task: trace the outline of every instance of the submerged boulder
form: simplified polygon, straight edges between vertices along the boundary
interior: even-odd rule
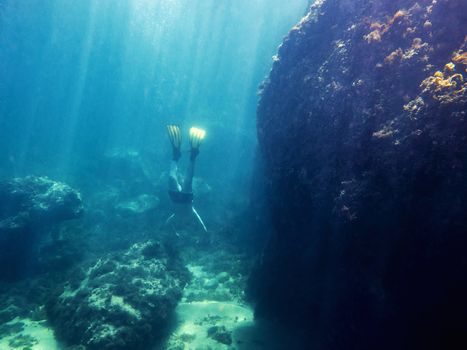
[[[123,197],[133,197],[143,193],[153,193],[157,187],[157,182],[154,182],[160,172],[160,165],[157,163],[155,155],[137,151],[124,149],[114,149],[106,153],[97,156],[87,166],[89,172],[92,176],[87,180],[90,182],[83,186],[92,194],[95,190],[95,180],[99,181],[104,186],[111,186],[119,192]]]
[[[135,243],[130,249],[121,254],[110,254],[80,269],[56,296],[52,297],[47,307],[47,314],[58,338],[71,345],[82,345],[89,349],[148,349],[151,343],[163,334],[171,315],[182,295],[182,291],[188,279],[188,272],[164,246],[157,242]]]
[[[135,198],[128,200],[120,202],[115,205],[115,210],[120,216],[124,217],[128,217],[142,215],[147,215],[153,213],[157,208],[159,204],[159,198],[153,195],[146,194],[142,194]]]
[[[309,13],[290,33],[281,46],[269,78],[263,86],[257,117],[259,142],[265,163],[267,181],[266,198],[271,219],[271,239],[250,280],[250,294],[257,303],[256,316],[278,319],[306,330],[318,348],[334,349],[399,348],[447,348],[449,344],[466,345],[467,285],[467,235],[467,82],[467,49],[466,44],[467,2],[463,0],[353,0],[319,0],[312,5]]]
[[[34,249],[36,241],[40,232],[54,224],[79,217],[83,210],[80,194],[69,186],[63,183],[54,181],[45,177],[30,176],[0,182],[0,279],[14,279],[20,277],[28,268],[28,262],[34,259]]]
[[[79,217],[83,210],[80,194],[69,186],[63,183],[54,181],[46,177],[41,177],[29,176],[22,178],[16,178],[12,180],[0,182],[0,232],[6,232],[10,230],[33,228],[42,227],[49,224],[71,219]]]

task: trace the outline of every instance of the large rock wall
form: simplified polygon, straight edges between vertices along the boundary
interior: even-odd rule
[[[256,316],[272,318],[303,327],[315,342],[315,346],[327,349],[424,347],[429,348],[446,348],[447,344],[466,342],[467,288],[467,123],[466,45],[467,2],[463,0],[317,0],[306,17],[290,32],[280,48],[269,78],[262,88],[257,120],[259,141],[270,185],[267,198],[272,219],[272,237],[250,281],[250,295],[257,301]]]

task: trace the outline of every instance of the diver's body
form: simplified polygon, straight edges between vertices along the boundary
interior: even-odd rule
[[[199,153],[199,147],[206,133],[202,130],[194,128],[190,129],[190,143],[191,147],[190,156],[190,160],[187,172],[182,185],[178,182],[178,162],[181,156],[180,145],[181,147],[181,137],[179,127],[175,125],[167,125],[170,142],[171,141],[173,148],[173,157],[171,163],[168,184],[168,190],[169,196],[173,204],[173,212],[166,221],[166,224],[170,224],[177,232],[176,226],[186,226],[193,222],[207,233],[207,229],[203,221],[193,206],[193,192],[192,185],[196,158]]]

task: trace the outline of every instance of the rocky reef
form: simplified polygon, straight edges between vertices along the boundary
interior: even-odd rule
[[[21,277],[29,267],[28,262],[34,260],[34,251],[37,241],[36,241],[41,232],[57,223],[79,217],[83,210],[80,194],[66,184],[54,181],[44,177],[29,176],[24,178],[16,178],[12,180],[0,182],[0,280],[6,280]]]
[[[316,0],[307,15],[288,35],[280,48],[269,77],[262,87],[257,119],[259,140],[267,179],[266,199],[271,220],[271,239],[250,280],[250,295],[256,302],[256,316],[275,319],[306,329],[317,348],[336,349],[399,348],[448,348],[451,344],[466,346],[467,285],[465,252],[467,248],[467,153],[465,149],[467,142],[467,54],[466,50],[467,2],[460,0]]]
[[[144,243],[136,243],[129,250],[119,253],[111,253],[78,269],[49,302],[46,309],[49,320],[54,327],[56,336],[70,345],[84,346],[88,349],[147,349],[154,340],[161,336],[168,325],[173,311],[182,295],[182,291],[188,279],[188,272],[170,250],[158,242],[149,241]]]

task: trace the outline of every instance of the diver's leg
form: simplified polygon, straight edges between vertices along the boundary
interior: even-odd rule
[[[177,176],[177,170],[178,166],[176,161],[172,161],[171,164],[169,176],[168,181],[168,187],[169,191],[173,191],[178,192],[182,189],[178,181]],[[165,222],[165,226],[171,226],[174,231],[177,232],[174,228],[173,222],[175,217],[175,213],[172,213]]]
[[[184,179],[182,191],[187,193],[191,193],[193,191],[192,186],[193,179],[194,175],[195,159],[195,158],[191,159],[190,160],[186,174]]]
[[[181,144],[181,135],[180,128],[176,125],[167,125],[167,130],[170,142],[171,142],[173,154],[172,155],[172,161],[170,167],[169,177],[169,181],[168,185],[170,191],[180,191],[181,187],[178,181],[178,162],[181,156],[181,150],[180,152]]]
[[[194,170],[196,158],[199,153],[199,148],[205,136],[205,132],[204,130],[192,127],[189,134],[189,139],[191,148],[190,153],[190,161],[186,175],[184,181],[182,190],[183,192],[192,193],[192,183],[194,174]]]
[[[168,186],[170,191],[181,191],[182,188],[178,181],[178,175],[177,177],[178,169],[178,163],[176,160],[172,160],[171,162],[169,175]]]
[[[181,133],[180,129],[178,125],[167,125],[167,131],[169,138],[170,141],[173,148],[173,159],[174,161],[178,161],[180,159],[181,155]]]

